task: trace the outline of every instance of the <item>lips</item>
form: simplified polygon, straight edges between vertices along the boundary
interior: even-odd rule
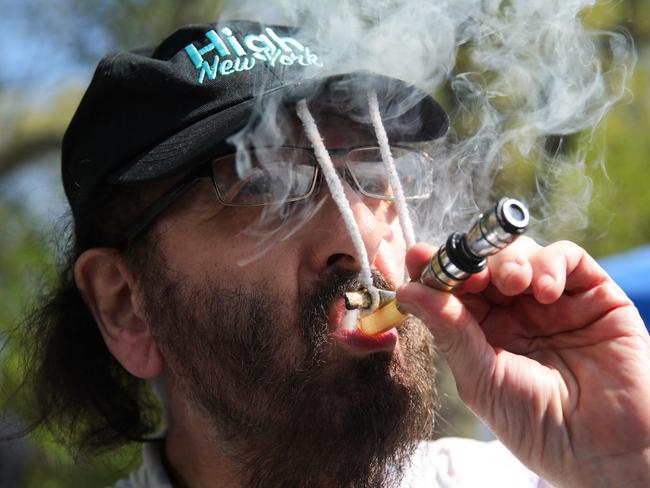
[[[329,323],[330,337],[339,343],[350,349],[355,353],[368,354],[376,352],[391,352],[396,346],[398,339],[397,330],[394,328],[380,334],[370,336],[365,334],[357,328],[352,329],[342,327],[341,323],[346,312],[343,297],[335,301],[330,308],[329,319]]]

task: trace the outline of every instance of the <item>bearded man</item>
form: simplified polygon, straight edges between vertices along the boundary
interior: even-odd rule
[[[436,101],[406,82],[367,72],[326,74],[318,52],[290,28],[236,21],[181,28],[155,48],[114,54],[102,60],[64,138],[61,173],[74,220],[74,242],[57,291],[31,322],[38,343],[34,378],[42,420],[67,430],[75,446],[83,451],[106,450],[132,440],[146,441],[143,466],[119,487],[284,486],[545,486],[646,486],[650,478],[650,339],[634,306],[589,255],[570,242],[541,246],[523,237],[490,260],[487,269],[471,277],[452,294],[403,280],[406,275],[416,279],[437,249],[421,243],[407,249],[391,184],[382,163],[381,132],[372,123],[368,101],[374,96],[407,199],[431,196],[426,182],[436,177],[436,161],[420,147],[445,135],[449,119]],[[431,441],[436,411],[433,336],[452,369],[461,396],[502,441],[486,444],[458,439]],[[344,325],[344,292],[358,288],[367,262],[374,287],[396,290],[400,308],[412,314],[404,325],[372,337]],[[152,384],[164,408],[164,425],[160,420],[160,409],[147,384]],[[321,162],[332,160],[331,173]]]

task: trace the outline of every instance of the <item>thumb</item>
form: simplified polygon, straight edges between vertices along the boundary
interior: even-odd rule
[[[433,335],[438,348],[445,358],[454,376],[459,394],[470,407],[476,406],[476,399],[481,395],[481,391],[489,385],[495,366],[495,351],[487,342],[483,331],[473,315],[461,300],[451,293],[436,290],[416,282],[411,282],[398,289],[397,298],[400,309],[421,319]]]

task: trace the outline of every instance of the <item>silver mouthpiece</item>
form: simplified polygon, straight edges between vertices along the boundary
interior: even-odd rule
[[[476,223],[467,233],[465,239],[469,250],[474,256],[484,257],[494,254],[509,244],[525,231],[529,222],[529,212],[525,205],[513,198],[502,198],[490,212],[481,215]]]
[[[447,291],[452,289],[464,281],[472,274],[477,273],[484,269],[487,264],[487,257],[497,253],[526,231],[530,219],[527,207],[521,202],[512,198],[501,198],[490,211],[481,214],[475,223],[466,234],[452,233],[420,275],[419,281],[428,286]]]

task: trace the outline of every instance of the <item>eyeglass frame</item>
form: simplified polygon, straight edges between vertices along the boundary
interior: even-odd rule
[[[316,156],[313,148],[296,146],[269,146],[251,148],[252,150],[279,149],[301,150],[309,154],[314,163],[314,174],[311,186],[308,193],[299,197],[288,198],[280,202],[244,204],[240,203],[225,202],[219,192],[212,166],[219,159],[236,155],[237,153],[228,153],[213,157],[199,165],[183,177],[148,206],[125,228],[123,241],[126,247],[132,244],[156,219],[161,214],[195,185],[204,178],[210,178],[215,195],[222,205],[232,207],[251,207],[272,205],[276,203],[290,203],[305,200],[320,192],[323,179],[323,173]],[[394,201],[394,196],[370,194],[362,188],[353,171],[350,170],[348,156],[353,150],[368,149],[380,149],[379,146],[362,145],[335,149],[328,149],[328,153],[333,156],[341,156],[346,168],[338,167],[338,171],[344,168],[345,172],[343,176],[348,183],[352,181],[355,188],[363,195],[369,198]],[[408,146],[391,144],[390,148],[396,148],[408,150],[423,155],[425,160],[431,161],[429,154],[419,149]],[[422,197],[406,197],[407,200],[416,199]]]

